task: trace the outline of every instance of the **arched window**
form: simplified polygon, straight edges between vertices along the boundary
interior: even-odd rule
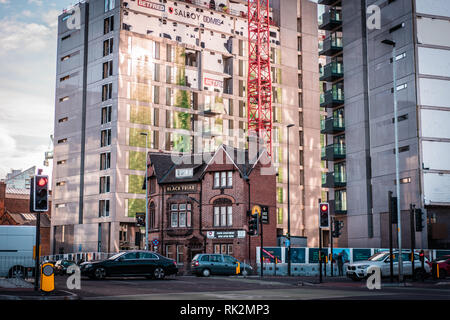
[[[213,225],[216,227],[221,227],[232,226],[233,224],[232,202],[230,199],[224,198],[218,198],[220,199],[216,199],[213,203],[213,211],[214,216],[213,219]]]
[[[156,228],[155,217],[156,212],[155,211],[155,206],[154,202],[151,202],[149,208],[149,228],[152,229]]]

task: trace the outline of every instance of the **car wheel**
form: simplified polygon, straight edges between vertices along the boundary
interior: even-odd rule
[[[100,280],[101,280],[105,279],[106,275],[106,270],[102,267],[98,267],[100,268],[96,268],[94,272],[95,278],[95,279]]]
[[[154,269],[153,276],[155,279],[159,279],[160,280],[164,279],[165,275],[164,269],[162,267],[158,267]]]
[[[353,281],[361,281],[361,280],[358,276],[357,277],[354,273],[351,277]]]
[[[245,277],[248,276],[248,271],[245,269],[241,271],[241,275]]]
[[[211,274],[210,270],[208,269],[203,269],[202,271],[202,275],[205,277],[209,277]]]
[[[22,266],[15,266],[11,268],[8,274],[9,278],[15,278],[24,279],[25,277],[25,268]]]

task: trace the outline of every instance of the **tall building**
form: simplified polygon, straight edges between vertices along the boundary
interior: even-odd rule
[[[5,182],[8,188],[23,189],[30,189],[31,179],[31,178],[36,172],[36,167],[34,166],[24,170],[16,170],[12,169],[10,173],[8,173],[3,181]]]
[[[222,144],[246,149],[247,109],[246,87],[248,63],[248,36],[247,1],[148,1],[91,0],[81,2],[59,16],[55,116],[52,237],[54,251],[114,251],[135,246],[136,214],[145,212],[145,192],[142,188],[145,176],[146,151],[197,153],[213,151]],[[270,38],[273,90],[273,142],[272,159],[278,169],[277,186],[277,225],[279,235],[287,233],[287,124],[295,124],[289,130],[291,235],[307,237],[310,245],[317,245],[317,202],[320,192],[319,96],[317,62],[317,5],[307,0],[271,1],[270,18]]]
[[[327,142],[321,158],[327,160],[331,181],[326,179],[323,185],[330,199],[334,199],[335,215],[345,221],[345,233],[338,242],[353,247],[389,247],[388,192],[392,191],[396,197],[395,155],[397,151],[399,158],[401,222],[402,226],[402,247],[410,247],[412,237],[417,248],[450,248],[450,205],[449,172],[450,136],[445,124],[449,116],[450,70],[448,66],[450,52],[449,32],[450,2],[443,0],[391,0],[379,1],[319,0],[319,5],[325,5],[325,10],[320,28],[328,33],[321,53],[329,58],[320,79],[327,81],[327,90],[320,105],[326,108],[329,116],[323,121],[322,132],[327,135]],[[394,128],[394,89],[397,97],[398,115],[399,148],[395,151]],[[420,232],[420,222],[410,218],[410,205],[422,211],[424,229]],[[393,59],[393,46],[381,42],[387,39],[395,43],[396,55]],[[396,65],[396,87],[393,86],[393,66],[394,58]],[[393,228],[395,246],[397,230]]]

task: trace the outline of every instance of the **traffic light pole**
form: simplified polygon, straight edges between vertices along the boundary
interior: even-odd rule
[[[322,283],[322,230],[320,224],[320,215],[319,217],[319,283]],[[319,199],[319,209],[320,211],[320,207],[321,199]]]
[[[410,214],[411,240],[411,256],[412,274],[412,278],[414,281],[415,275],[415,263],[414,265],[415,259],[414,253],[415,245],[415,227],[414,223],[415,217],[415,206],[414,204],[410,204]]]
[[[40,213],[36,213],[36,239],[35,244],[36,242],[35,251],[35,273],[34,290],[37,291],[39,290],[39,284],[40,270],[39,266],[40,262]]]
[[[390,282],[393,283],[393,241],[392,236],[393,238],[392,231],[392,209],[391,205],[392,201],[391,200],[393,192],[391,191],[388,192],[389,210],[389,219],[388,223],[389,229],[389,242],[390,262]]]
[[[260,255],[261,273],[261,277],[263,277],[263,265],[264,261],[263,256],[263,226],[261,217],[260,217],[258,213],[258,221],[260,228]]]
[[[331,254],[330,257],[331,273],[331,277],[333,277],[333,227],[335,222],[335,218],[331,218],[330,231],[330,250]]]

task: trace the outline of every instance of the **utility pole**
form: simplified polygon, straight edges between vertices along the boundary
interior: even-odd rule
[[[333,237],[333,227],[335,222],[335,218],[333,217],[331,218],[330,231],[330,253],[331,251],[330,257],[331,273],[331,277],[333,277]]]
[[[388,194],[389,212],[389,219],[388,223],[389,229],[389,242],[390,262],[390,282],[393,283],[393,243],[392,226],[393,216],[392,218],[393,213],[392,202],[392,196],[393,192],[389,190]]]

